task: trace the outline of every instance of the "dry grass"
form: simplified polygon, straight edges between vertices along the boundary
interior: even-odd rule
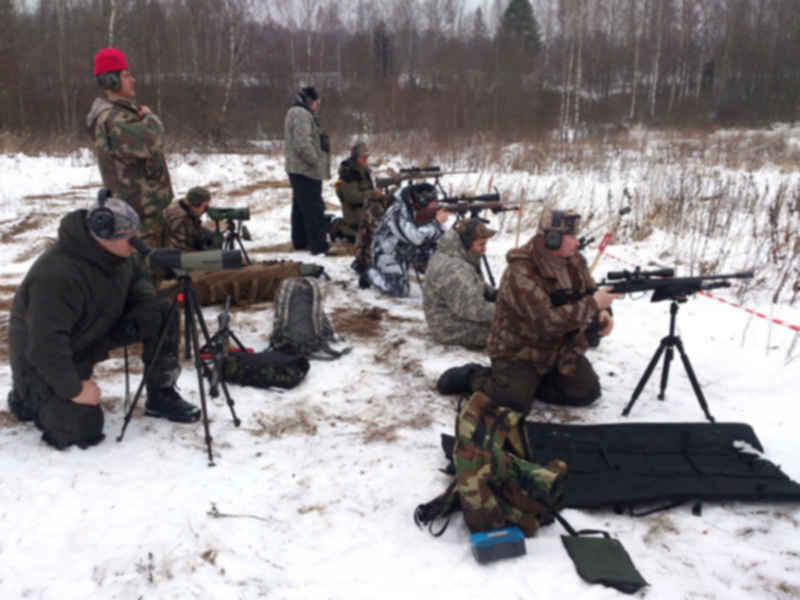
[[[0,411],[0,428],[5,429],[10,429],[25,426],[17,420],[10,412],[4,411]]]
[[[34,212],[27,215],[21,220],[0,235],[0,243],[8,243],[15,237],[30,230],[38,228],[42,223],[43,220],[50,216],[43,213]]]
[[[0,361],[7,362],[9,358],[9,315],[4,308],[3,311],[0,315]]]
[[[363,442],[366,444],[377,442],[384,442],[388,443],[396,441],[398,438],[397,429],[412,429],[416,430],[429,428],[433,424],[433,420],[428,412],[421,412],[421,411],[409,417],[387,425],[379,425],[376,423],[371,423],[367,424],[363,437]],[[405,399],[396,399],[399,403]],[[389,401],[393,401],[390,397]]]
[[[248,196],[258,191],[266,189],[283,189],[291,187],[288,180],[262,180],[225,193],[229,197],[237,197]]]
[[[388,312],[387,310],[379,307],[363,308],[360,310],[353,310],[346,308],[338,307],[331,313],[331,318],[334,328],[339,334],[350,335],[361,338],[374,338],[379,336],[382,332],[381,323]]]
[[[309,413],[305,409],[296,408],[293,415],[277,417],[268,417],[262,414],[254,415],[253,419],[257,425],[257,428],[251,428],[246,430],[252,435],[258,437],[268,436],[272,438],[279,438],[289,434],[317,435],[317,425],[313,422]]]
[[[248,254],[269,253],[278,253],[291,252],[295,251],[291,242],[284,242],[284,243],[252,247],[248,249]]]

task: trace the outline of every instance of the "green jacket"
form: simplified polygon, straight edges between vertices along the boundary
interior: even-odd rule
[[[14,386],[24,390],[26,373],[33,371],[64,399],[75,397],[81,390],[81,380],[90,378],[93,365],[108,356],[108,336],[122,315],[139,304],[155,298],[155,290],[136,259],[116,257],[102,249],[89,234],[85,225],[85,209],[68,213],[61,221],[57,243],[46,251],[34,262],[17,291],[13,301],[9,325],[10,357]]]
[[[365,207],[368,201],[375,193],[375,188],[372,177],[371,171],[367,166],[362,170],[357,167],[352,159],[349,158],[341,162],[339,169],[339,179],[336,183],[336,193],[341,203],[343,219],[346,225],[352,229],[352,235],[356,234]]]
[[[141,220],[139,236],[152,247],[163,247],[162,233],[163,225],[161,213],[169,205],[173,198],[170,176],[164,153],[164,125],[153,112],[140,117],[138,113],[139,106],[132,100],[109,94],[109,98],[96,98],[87,117],[87,123],[94,139],[94,148],[104,186],[112,191],[115,196],[126,201],[135,209]]]

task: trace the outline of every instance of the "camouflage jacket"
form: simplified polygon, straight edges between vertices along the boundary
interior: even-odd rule
[[[443,227],[434,219],[418,225],[415,220],[415,211],[410,198],[408,188],[396,193],[395,200],[388,208],[376,230],[372,244],[372,266],[367,272],[371,284],[382,292],[397,297],[408,297],[410,290],[408,275],[409,266],[413,263],[418,270],[423,270],[436,247],[436,242],[443,233]]]
[[[519,426],[523,414],[499,407],[492,407],[490,398],[477,391],[463,407],[457,419],[456,439],[453,455],[456,474],[456,489],[465,521],[472,533],[497,529],[511,525],[518,525],[526,536],[533,536],[540,525],[552,522],[552,517],[538,498],[544,498],[550,506],[559,507],[563,498],[563,478],[568,466],[561,460],[553,460],[545,466],[526,460],[526,442],[523,437],[523,428]],[[506,442],[511,451],[505,449]]]
[[[153,247],[163,246],[162,230],[163,226],[161,212],[172,202],[173,194],[169,173],[164,153],[164,128],[162,122],[155,114],[149,113],[139,117],[138,106],[133,100],[110,94],[108,98],[96,98],[87,117],[87,124],[93,136],[95,152],[104,186],[112,191],[114,196],[124,199],[135,209],[141,220],[140,237]]]
[[[166,227],[165,242],[165,247],[185,251],[200,251],[218,247],[214,242],[214,233],[202,225],[202,219],[194,215],[187,204],[182,200],[169,206],[162,212]]]
[[[298,102],[291,107],[286,114],[284,126],[284,139],[285,169],[288,174],[299,174],[315,180],[325,180],[330,178],[330,153],[323,150],[321,142],[322,130],[317,117],[309,108]]]
[[[355,236],[366,204],[375,193],[375,188],[370,168],[366,167],[362,170],[357,167],[352,159],[346,159],[339,166],[339,178],[336,183],[336,192],[341,204],[343,220]]]
[[[361,218],[357,230],[355,248],[355,259],[361,266],[361,268],[365,270],[372,266],[371,249],[374,234],[393,198],[392,196],[380,196],[382,197],[370,198],[367,202],[366,207],[362,212]]]
[[[437,342],[445,344],[460,344],[478,347],[485,347],[494,311],[494,304],[486,300],[484,294],[487,288],[480,271],[480,256],[468,253],[455,229],[449,229],[438,242],[437,248],[427,267],[423,289],[423,308],[429,331]]]
[[[543,374],[555,367],[564,375],[574,375],[576,357],[588,348],[585,335],[585,327],[598,313],[598,306],[591,295],[559,307],[552,306],[551,293],[557,290],[569,289],[584,291],[595,285],[582,254],[577,254],[568,259],[557,257],[544,247],[543,235],[537,235],[522,247],[510,250],[507,254],[508,265],[501,280],[487,350],[492,359],[501,358],[530,361],[539,373]]]

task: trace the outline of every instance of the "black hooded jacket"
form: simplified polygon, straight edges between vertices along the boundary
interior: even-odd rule
[[[90,235],[85,224],[86,210],[79,210],[68,214],[61,220],[57,243],[46,251],[35,261],[15,294],[11,312],[9,331],[11,364],[15,387],[24,385],[24,377],[33,370],[62,398],[71,399],[81,391],[81,380],[90,378],[93,365],[108,356],[109,334],[122,315],[141,303],[155,298],[155,291],[137,259],[118,257],[104,250]]]

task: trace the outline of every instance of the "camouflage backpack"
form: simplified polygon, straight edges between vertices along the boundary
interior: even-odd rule
[[[318,281],[308,277],[291,277],[282,282],[276,295],[273,331],[270,338],[270,348],[283,352],[305,357],[331,360],[349,352],[351,348],[338,351],[331,348],[330,343],[338,341],[328,318],[323,311],[321,294]]]
[[[466,523],[472,533],[498,529],[511,525],[519,526],[526,537],[534,535],[540,525],[549,524],[553,519],[551,507],[560,507],[563,495],[563,479],[567,465],[561,460],[552,460],[545,466],[527,460],[523,429],[519,426],[523,414],[505,408],[492,406],[489,397],[479,392],[472,395],[464,407],[460,407],[456,425],[456,439],[453,454],[455,479],[444,493],[430,502],[418,506],[413,516],[418,526],[427,525],[432,534],[439,536],[445,531],[451,514],[461,508]],[[435,521],[447,518],[438,532],[432,530]]]

